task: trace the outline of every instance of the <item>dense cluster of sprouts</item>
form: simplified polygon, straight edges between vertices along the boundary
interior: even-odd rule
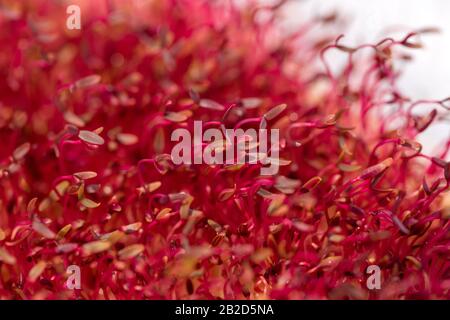
[[[376,44],[349,48],[339,36],[311,35],[311,29],[333,23],[333,16],[310,20],[296,32],[280,33],[279,16],[284,4],[234,6],[231,1],[160,0],[137,3],[130,1],[96,1],[82,8],[82,30],[65,29],[65,8],[60,1],[3,1],[0,12],[0,299],[450,299],[449,225],[450,213],[450,164],[445,161],[450,143],[448,138],[435,158],[422,153],[416,137],[434,123],[448,120],[450,100],[411,101],[397,89],[398,61],[408,59],[407,51],[420,47],[417,36],[434,30],[419,30],[400,39],[388,38]],[[194,119],[209,128],[280,128],[280,172],[273,176],[260,176],[260,164],[211,165],[203,164],[174,164],[169,155],[174,144],[169,137],[176,128],[192,129]],[[381,267],[382,289],[368,291],[366,269],[370,264]],[[67,268],[72,265],[81,267],[81,288],[72,290],[66,286]],[[326,55],[332,50],[348,57],[343,68],[333,73]]]

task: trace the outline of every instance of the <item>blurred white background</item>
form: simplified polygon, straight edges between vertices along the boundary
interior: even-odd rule
[[[426,48],[418,50],[411,50],[414,60],[407,64],[404,69],[403,75],[399,81],[399,86],[406,95],[414,99],[442,99],[450,96],[450,0],[303,0],[291,5],[287,17],[288,22],[296,25],[304,19],[298,15],[307,13],[308,16],[331,13],[336,9],[339,13],[348,17],[342,44],[353,46],[366,42],[376,42],[388,34],[392,35],[391,29],[401,30],[404,36],[410,31],[426,27],[437,27],[442,31],[438,34],[431,34],[420,37]],[[420,136],[420,141],[424,146],[424,153],[432,154],[436,147],[445,139],[450,136],[450,125],[435,125]]]

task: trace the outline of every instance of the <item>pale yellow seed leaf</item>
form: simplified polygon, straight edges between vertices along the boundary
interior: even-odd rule
[[[338,166],[338,167],[341,171],[348,172],[353,172],[358,170],[362,168],[361,167],[360,165],[353,165],[341,163]]]
[[[201,99],[199,103],[200,107],[202,107],[208,109],[220,111],[222,111],[226,108],[223,105],[215,101],[208,99]]]
[[[187,219],[189,215],[190,206],[194,199],[191,195],[188,195],[183,201],[181,206],[180,209],[180,218],[183,219]]]
[[[442,210],[442,218],[445,219],[449,220],[450,218],[450,208],[448,207],[443,209]]]
[[[162,153],[164,149],[165,145],[165,134],[163,129],[162,128],[158,128],[156,131],[153,143],[153,146],[157,154],[158,153]]]
[[[252,254],[251,259],[253,262],[258,264],[269,258],[272,254],[272,249],[268,248],[260,248],[262,249],[258,249],[255,253]]]
[[[26,227],[23,225],[19,225],[15,227],[12,231],[10,238],[12,240],[16,239],[16,237],[20,230],[24,229]]]
[[[112,245],[118,242],[119,241],[125,236],[124,232],[117,230],[116,230],[112,232],[104,235],[100,238],[110,243]]]
[[[257,192],[257,194],[264,198],[271,199],[277,196],[277,195],[274,194],[267,190],[263,188],[260,188]]]
[[[79,80],[75,82],[75,86],[78,88],[83,88],[87,87],[92,86],[99,83],[101,81],[101,77],[99,75],[93,74],[95,75],[90,75]]]
[[[224,167],[225,170],[230,171],[237,171],[241,169],[244,165],[245,164],[234,164],[232,165],[228,165]]]
[[[39,234],[44,237],[48,239],[54,239],[55,237],[56,236],[54,232],[49,229],[46,225],[41,222],[37,220],[34,220],[32,224],[32,228]]]
[[[281,205],[281,206],[277,208],[270,213],[270,216],[275,217],[280,217],[286,215],[289,211],[289,207],[286,205]]]
[[[38,207],[39,212],[42,212],[49,208],[51,204],[51,200],[50,198],[47,198],[43,199],[40,203]]]
[[[219,201],[222,202],[223,202],[231,198],[234,194],[235,193],[235,189],[233,188],[228,188],[223,190],[222,190],[218,197]]]
[[[273,165],[280,166],[286,166],[291,164],[293,162],[290,160],[274,158],[269,157],[268,159],[267,157],[267,162]]]
[[[177,260],[176,260],[171,264],[169,270],[168,268],[168,272],[171,276],[178,277],[187,277],[191,275],[191,273],[195,271],[198,261],[197,257],[193,256],[184,256]]]
[[[294,227],[298,230],[302,232],[310,232],[314,231],[314,226],[310,225],[300,221],[294,221],[293,224]]]
[[[186,121],[188,118],[188,116],[187,115],[180,112],[168,112],[165,116],[166,119],[172,122],[176,122],[177,123]]]
[[[98,135],[99,135],[103,132],[104,128],[105,127],[100,127],[92,131],[93,132]]]
[[[372,178],[380,173],[392,165],[394,161],[393,158],[389,157],[381,162],[366,169],[362,172],[360,177],[363,179],[367,179]]]
[[[35,211],[38,198],[34,198],[30,200],[27,206],[27,212],[30,214],[34,212]]]
[[[315,267],[311,269],[307,272],[309,274],[314,272],[320,268],[323,268],[325,271],[330,270],[336,267],[341,261],[342,260],[342,256],[332,256],[324,259]]]
[[[84,207],[89,208],[96,208],[100,206],[100,203],[97,203],[87,198],[84,198],[80,200],[80,202]]]
[[[63,239],[66,235],[72,228],[72,226],[71,224],[67,224],[67,225],[60,229],[57,234],[56,236],[56,240],[59,241]]]
[[[95,178],[97,175],[97,173],[92,171],[85,171],[81,172],[77,172],[72,175],[82,180],[85,180]]]
[[[73,113],[69,111],[64,114],[64,119],[69,123],[74,125],[78,127],[83,127],[85,126],[85,122],[79,117]]]
[[[10,254],[7,250],[1,247],[0,248],[0,261],[5,263],[8,264],[12,265],[16,264],[16,258]]]
[[[378,231],[369,233],[369,236],[372,241],[378,241],[382,240],[387,239],[390,237],[391,237],[391,232],[384,230],[380,231]]]
[[[184,115],[188,117],[188,118],[192,116],[193,114],[193,112],[192,111],[187,109],[188,110],[183,110],[179,112],[179,113]]]
[[[244,108],[249,109],[257,108],[263,101],[263,100],[259,98],[255,98],[251,97],[249,98],[245,98],[241,99],[242,104]]]
[[[77,191],[78,200],[79,199],[83,199],[84,197],[84,186],[86,185],[82,184],[81,184]]]
[[[66,253],[71,252],[77,249],[78,248],[78,244],[74,243],[66,243],[57,246],[56,251],[59,253]]]
[[[172,213],[170,208],[165,208],[161,210],[156,217],[156,220],[161,220],[169,218],[172,214]]]
[[[137,143],[139,139],[136,135],[128,133],[118,133],[116,137],[117,141],[121,143],[123,145],[133,145]]]
[[[270,203],[268,207],[267,211],[269,215],[273,215],[275,211],[279,209],[283,204],[284,201],[286,197],[285,195],[276,195]]]
[[[345,238],[345,236],[336,234],[334,234],[329,237],[329,240],[334,243],[338,243],[344,240]]]
[[[285,104],[282,104],[278,105],[273,108],[266,113],[264,114],[264,118],[269,121],[275,118],[284,111],[287,107],[287,105]]]
[[[322,260],[320,264],[320,266],[327,268],[331,268],[337,266],[341,261],[342,260],[342,256],[331,256],[333,257],[328,257]]]
[[[63,196],[70,185],[70,182],[65,180],[57,184],[55,188],[58,194],[58,195]]]
[[[162,184],[160,181],[156,181],[151,183],[150,183],[146,185],[146,188],[148,192],[152,192],[160,188]]]
[[[118,252],[119,256],[119,259],[126,260],[126,259],[130,259],[135,257],[144,251],[145,249],[144,245],[140,244],[135,244],[126,247]]]
[[[100,241],[95,241],[87,243],[83,245],[83,252],[86,256],[102,252],[107,250],[111,247],[111,243],[109,241],[105,241],[99,240]]]
[[[78,137],[85,142],[90,144],[97,145],[103,145],[105,141],[104,140],[103,138],[96,133],[95,133],[91,131],[84,130],[80,130]]]
[[[412,256],[406,256],[407,261],[408,260],[414,264],[416,268],[420,269],[422,266],[421,262],[416,258]]]
[[[49,198],[53,201],[55,202],[59,200],[60,198],[60,197],[56,191],[57,190],[51,190],[49,194]]]
[[[85,221],[81,219],[78,219],[74,221],[73,220],[72,225],[74,230],[75,230],[79,229],[85,225]]]
[[[260,129],[266,129],[267,127],[267,121],[263,116],[260,123]]]
[[[322,179],[321,177],[315,176],[306,182],[302,187],[303,191],[308,192],[312,190],[318,186],[321,183]]]
[[[26,155],[29,151],[31,147],[30,143],[25,143],[23,144],[17,148],[15,150],[13,153],[13,158],[17,161],[25,157]]]
[[[222,226],[215,221],[211,219],[208,219],[207,221],[208,225],[212,227],[216,232],[220,232],[222,230]]]
[[[126,233],[132,233],[137,231],[141,229],[142,225],[142,223],[141,222],[137,222],[128,225],[122,226],[122,231],[124,231]]]

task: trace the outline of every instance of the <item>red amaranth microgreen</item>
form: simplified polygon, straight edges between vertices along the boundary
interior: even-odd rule
[[[398,89],[399,60],[405,59],[408,51],[423,48],[418,36],[437,31],[431,28],[411,32],[400,39],[386,38],[377,43],[346,47],[344,38],[310,33],[313,26],[334,25],[337,15],[308,20],[296,33],[283,33],[279,21],[285,1],[263,7],[253,2],[240,7],[218,5],[210,1],[157,0],[144,2],[138,9],[126,1],[109,1],[100,11],[84,10],[82,30],[68,31],[58,25],[30,24],[29,17],[59,22],[66,13],[61,2],[36,1],[14,4],[14,16],[1,14],[9,8],[1,6],[0,99],[0,275],[0,299],[449,299],[450,164],[447,160],[450,141],[446,136],[437,155],[424,155],[418,136],[435,124],[449,122],[450,99],[412,101]],[[194,131],[194,121],[202,121],[202,129],[276,129],[280,129],[280,146],[268,151],[267,157],[279,150],[279,173],[271,176],[260,175],[261,163],[195,164],[175,164],[170,154],[174,144],[169,137],[178,127]],[[381,267],[383,283],[380,290],[367,290],[365,270],[369,264]],[[66,286],[68,266],[80,266],[82,277],[81,289],[72,290]],[[333,50],[347,57],[342,70],[333,72],[327,54]],[[218,152],[227,149],[231,143],[226,137],[212,146],[200,141],[193,144],[194,151],[210,146]],[[267,18],[256,19],[262,11]]]

